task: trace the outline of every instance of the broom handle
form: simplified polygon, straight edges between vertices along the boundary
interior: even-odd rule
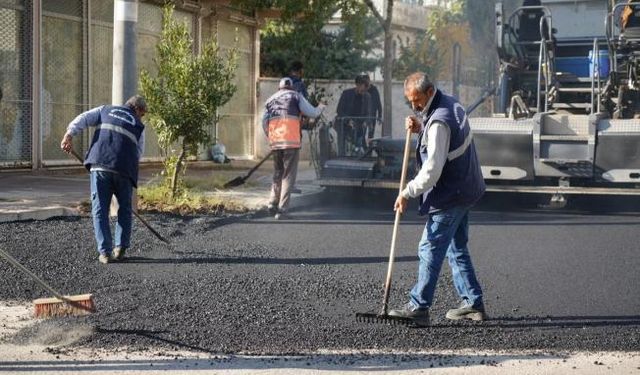
[[[397,234],[400,220],[402,213],[396,210],[391,243],[388,266],[388,270],[386,278],[382,310],[381,315],[387,315],[393,267],[395,258],[395,253]],[[399,193],[401,193],[404,187],[406,180],[408,160],[409,161],[410,150],[411,130],[407,128],[404,150],[400,183],[399,188]]]
[[[73,304],[74,303],[50,286],[44,281],[20,263],[8,253],[1,249],[0,250],[0,255],[11,264],[26,274],[37,283],[46,290],[57,298],[63,301]]]
[[[133,210],[132,211],[133,215],[140,220],[144,226],[148,229],[159,239],[163,242],[169,244],[170,242],[154,229],[146,220],[141,217],[137,211]],[[70,152],[78,161],[82,163],[84,162],[82,158],[76,151],[72,149]]]

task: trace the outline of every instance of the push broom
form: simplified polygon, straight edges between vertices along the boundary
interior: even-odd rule
[[[370,323],[383,323],[395,325],[410,325],[414,322],[407,318],[392,316],[388,315],[388,304],[390,293],[392,274],[395,257],[395,253],[397,234],[401,215],[401,211],[396,211],[392,235],[390,250],[386,280],[384,290],[383,303],[381,311],[377,314],[373,313],[356,313],[356,321]],[[399,192],[402,192],[406,181],[407,167],[409,159],[410,148],[411,130],[407,129],[402,166],[401,177],[399,188]]]
[[[133,215],[156,237],[161,241],[167,244],[170,244],[170,242],[152,227],[138,212],[134,210],[132,210]],[[80,163],[84,163],[83,159],[82,158],[76,151],[72,149],[70,152]]]
[[[24,266],[4,250],[0,249],[0,255],[12,265],[30,277],[34,281],[56,298],[42,298],[34,300],[34,314],[36,318],[57,317],[75,315],[84,315],[95,312],[95,305],[92,294],[88,294],[68,296],[64,296],[53,288]]]

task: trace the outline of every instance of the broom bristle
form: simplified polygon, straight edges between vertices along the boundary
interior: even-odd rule
[[[57,298],[43,298],[34,300],[34,316],[37,318],[56,317],[84,315],[95,312],[95,305],[92,294],[84,294],[86,295],[65,296],[68,300],[67,302]]]

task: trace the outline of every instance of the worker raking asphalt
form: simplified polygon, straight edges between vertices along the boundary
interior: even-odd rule
[[[436,293],[437,303],[432,312],[432,326],[423,329],[356,323],[353,312],[364,309],[376,310],[380,303],[386,258],[383,250],[376,254],[366,249],[376,248],[379,238],[362,234],[389,229],[389,210],[364,214],[354,221],[351,216],[331,216],[332,207],[315,216],[301,217],[283,223],[264,217],[177,217],[161,215],[147,215],[151,223],[172,241],[172,245],[162,244],[140,225],[134,228],[134,246],[126,262],[105,265],[97,263],[93,250],[91,221],[87,217],[0,224],[0,235],[8,251],[28,267],[66,293],[88,290],[94,293],[98,312],[89,316],[46,320],[20,333],[16,340],[27,340],[46,331],[83,332],[73,345],[107,348],[203,350],[214,353],[291,354],[326,349],[365,349],[416,350],[472,348],[494,349],[599,350],[637,350],[640,346],[640,321],[629,318],[595,320],[584,317],[553,318],[544,316],[502,315],[481,323],[453,322],[443,319],[446,308],[457,303],[448,272],[443,272]],[[0,300],[30,300],[43,294],[37,286],[7,264],[0,262]],[[398,255],[391,302],[400,303],[405,297],[404,293],[414,278],[415,255]],[[421,222],[409,219],[400,231],[421,230]],[[502,302],[488,292],[487,308],[491,319],[491,307]],[[490,292],[495,286],[491,275],[481,274]],[[278,241],[274,235],[278,231],[287,231],[289,241]],[[404,234],[408,242],[414,236]]]

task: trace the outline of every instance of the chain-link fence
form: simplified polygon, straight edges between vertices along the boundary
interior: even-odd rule
[[[40,118],[40,139],[42,147],[42,159],[45,164],[62,161],[71,162],[70,158],[59,149],[60,141],[66,130],[67,124],[78,114],[85,110],[86,97],[85,84],[87,74],[85,64],[86,60],[85,47],[86,24],[84,18],[85,10],[83,0],[66,0],[53,2],[43,1],[40,48],[42,65],[42,76]],[[74,147],[81,152],[85,150],[87,135],[76,137]]]
[[[32,144],[31,139],[31,58],[29,52],[31,43],[30,38],[31,13],[30,6],[31,1],[13,0],[0,0],[0,167],[29,165],[31,158]]]
[[[111,102],[114,0],[71,0],[41,1],[42,9],[32,9],[34,1],[26,0],[0,0],[0,168],[40,165],[61,165],[75,162],[60,150],[60,141],[69,123],[79,114],[88,109]],[[210,25],[197,32],[198,16],[195,12],[176,9],[173,16],[186,23],[194,39],[217,38],[223,50],[234,47],[237,37],[242,58],[237,77],[238,93],[225,108],[225,129],[217,135],[234,155],[250,155],[253,145],[253,65],[254,27],[218,19],[214,13],[202,20],[202,25]],[[162,23],[162,5],[158,2],[141,0],[138,5],[137,67],[155,73],[155,47],[160,39]],[[154,160],[165,155],[157,144],[157,136],[151,127],[146,128],[145,160]],[[75,148],[82,153],[90,143],[91,130],[74,139]],[[40,108],[34,109],[33,82],[40,87]],[[40,14],[41,23],[33,25],[34,14]],[[38,56],[41,64],[34,69],[33,63]],[[33,42],[33,35],[40,34],[40,40]],[[211,137],[216,138],[215,129],[211,126]],[[39,121],[32,121],[32,116],[39,114]],[[202,1],[211,7],[214,2]],[[32,144],[33,134],[38,135]]]

